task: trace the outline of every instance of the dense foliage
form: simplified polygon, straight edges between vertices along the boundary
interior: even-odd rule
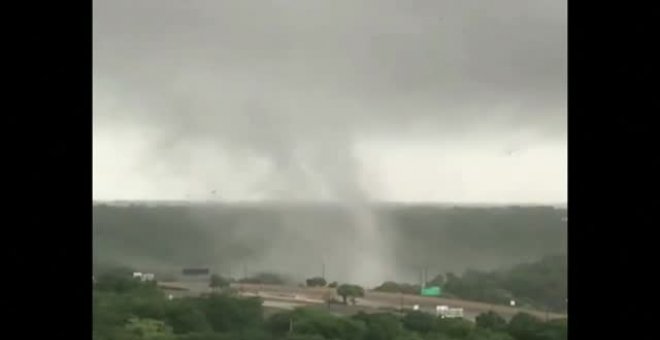
[[[566,311],[567,287],[567,255],[546,256],[540,261],[518,265],[510,269],[491,272],[467,271],[461,278],[449,274],[444,287],[446,291],[461,298],[505,304],[513,299],[520,305],[524,305],[556,311]]]
[[[326,286],[327,283],[325,279],[321,277],[314,277],[306,280],[306,285],[309,287],[322,287]]]
[[[539,261],[517,265],[508,269],[488,272],[482,271],[468,270],[461,277],[449,272],[445,275],[440,274],[426,284],[443,286],[443,294],[468,300],[482,301],[499,304],[509,304],[512,299],[521,305],[561,312],[566,312],[567,286],[567,255],[546,256]],[[375,288],[376,291],[410,294],[419,294],[420,285],[402,284],[389,281]]]
[[[216,274],[212,274],[210,278],[209,286],[214,289],[223,288],[229,287],[229,286],[231,282],[227,279],[220,276]]]
[[[199,264],[208,265],[213,271],[229,277],[243,276],[241,269],[244,264],[251,270],[272,270],[296,276],[296,281],[301,281],[319,271],[322,250],[327,254],[346,248],[346,241],[356,236],[351,221],[351,214],[330,208],[308,207],[285,210],[263,206],[148,206],[140,205],[128,206],[94,205],[93,210],[93,249],[96,263],[109,262],[152,268],[160,266],[178,268]],[[523,260],[535,260],[547,254],[567,252],[567,228],[562,218],[566,216],[566,210],[547,207],[529,207],[457,208],[437,206],[405,205],[378,206],[375,217],[380,233],[389,240],[388,251],[398,261],[391,263],[392,280],[412,282],[418,275],[415,266],[429,265],[433,271],[462,273],[466,269],[490,270],[515,264]],[[351,268],[345,265],[347,257],[326,260],[327,273],[340,280],[348,280]]]
[[[398,283],[391,281],[387,281],[379,286],[374,288],[374,291],[392,293],[399,293],[417,295],[419,294],[421,289],[421,285],[417,284]]]
[[[344,303],[347,303],[347,299],[350,299],[351,303],[355,304],[357,298],[364,296],[365,292],[364,288],[360,286],[351,284],[342,284],[337,287],[337,294],[342,297]]]
[[[387,313],[366,314],[361,312],[351,317],[336,316],[324,310],[306,309],[279,312],[265,319],[261,300],[254,298],[242,298],[225,294],[214,294],[204,297],[177,298],[169,301],[153,282],[145,283],[134,280],[125,273],[110,273],[99,276],[93,290],[93,340],[135,340],[139,339],[168,340],[332,340],[462,340],[567,340],[567,329],[565,320],[542,321],[526,314],[518,314],[508,323],[496,314],[488,313],[479,316],[476,323],[460,319],[443,319],[417,311],[410,312],[402,317]],[[357,288],[347,285],[349,290]]]

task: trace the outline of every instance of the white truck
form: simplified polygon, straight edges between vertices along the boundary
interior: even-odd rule
[[[155,279],[155,275],[152,273],[148,273],[134,272],[133,274],[133,278],[135,279],[139,279],[139,280],[144,282],[148,281],[152,281]]]
[[[436,316],[438,316],[442,318],[463,318],[463,308],[452,308],[448,306],[442,305],[438,305],[440,306],[436,306]]]

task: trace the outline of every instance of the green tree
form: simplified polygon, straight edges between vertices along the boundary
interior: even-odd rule
[[[337,294],[341,296],[345,305],[349,297],[354,305],[355,303],[355,299],[359,297],[363,297],[365,293],[364,289],[361,286],[349,284],[341,284],[337,289]]]
[[[322,336],[317,334],[289,334],[283,339],[286,340],[324,340],[326,339]]]
[[[338,282],[334,281],[332,282],[327,286],[331,288],[336,288],[338,286]]]
[[[174,340],[175,338],[170,327],[160,320],[148,319],[130,318],[125,327],[127,333],[139,339],[155,339],[161,340],[170,339]]]
[[[565,340],[568,338],[567,333],[567,324],[566,319],[558,319],[556,320],[551,320],[547,322],[543,323],[542,330],[538,334],[538,339],[545,340]]]
[[[314,277],[306,280],[306,285],[309,287],[322,287],[326,286],[327,283],[325,279],[321,277]]]
[[[264,331],[259,329],[251,329],[249,330],[237,331],[218,333],[208,332],[210,333],[191,333],[177,336],[177,340],[274,340],[275,338],[271,335]]]
[[[155,287],[146,286],[142,288],[125,295],[127,301],[125,302],[130,309],[133,315],[142,318],[163,320],[167,306],[167,301],[163,292]]]
[[[399,284],[395,282],[391,281],[386,281],[379,286],[375,288],[374,287],[374,291],[385,292],[393,293],[397,293],[401,292],[401,288]]]
[[[263,320],[263,312],[261,299],[255,298],[243,298],[235,297],[224,294],[213,294],[206,298],[200,298],[199,302],[200,308],[209,322],[212,329],[216,332],[225,332],[250,329],[261,327]]]
[[[465,339],[470,340],[516,340],[512,336],[505,332],[500,332],[494,331],[489,329],[477,328]]]
[[[292,325],[293,317],[294,316],[293,312],[280,312],[272,315],[266,320],[265,324],[265,328],[272,334],[279,336],[289,333]]]
[[[475,318],[476,326],[482,329],[487,329],[498,332],[502,332],[506,331],[507,327],[507,323],[505,319],[498,314],[492,311],[488,311],[488,312],[480,314]]]
[[[175,334],[198,333],[211,332],[211,327],[206,317],[199,307],[195,304],[196,300],[194,299],[185,298],[171,301],[166,310],[165,319],[168,324],[171,325]]]
[[[455,340],[446,334],[442,333],[431,332],[424,335],[424,340]]]
[[[367,340],[393,340],[404,333],[404,332],[401,322],[399,318],[389,313],[383,313],[369,314],[362,312],[360,312],[352,317],[365,323],[367,327],[367,330],[364,339]]]
[[[449,337],[457,339],[464,339],[470,335],[474,328],[474,324],[471,322],[462,318],[445,318],[437,317],[434,323],[433,330],[440,333],[447,334]]]
[[[401,334],[394,338],[394,340],[424,340],[418,333],[412,332],[405,332]]]
[[[430,314],[419,311],[413,311],[406,313],[402,320],[403,326],[407,329],[415,332],[424,333],[428,333],[433,329],[434,325],[435,317]]]
[[[143,283],[135,280],[130,276],[131,274],[120,271],[116,272],[115,271],[111,272],[102,274],[96,278],[96,283],[94,289],[101,291],[110,291],[118,293],[122,293],[131,291],[139,288]]]
[[[396,293],[411,294],[415,295],[419,294],[421,287],[420,285],[409,284],[403,283],[398,283],[391,281],[387,281],[382,284],[374,289],[376,291],[383,292]]]
[[[230,283],[229,280],[226,279],[216,274],[212,274],[214,275],[211,275],[210,280],[209,287],[215,290],[219,288],[221,289],[224,288],[229,287]]]
[[[513,336],[517,340],[537,340],[541,339],[540,334],[543,330],[543,322],[537,318],[527,313],[522,313],[522,312],[515,315],[510,321],[507,328],[508,333]]]
[[[144,319],[162,319],[166,301],[162,292],[154,285],[141,283],[129,277],[109,275],[102,277],[100,286],[95,286],[93,290],[93,306],[92,317],[94,339],[123,339],[136,336],[128,334],[125,325],[127,320],[133,317]]]
[[[322,335],[326,339],[361,340],[365,334],[366,328],[362,321],[349,318],[335,316],[327,312],[313,309],[300,308],[295,310],[290,314],[291,326],[293,334]]]
[[[204,332],[202,333],[190,333],[182,334],[178,335],[177,340],[228,340],[227,338],[228,334],[208,332]]]

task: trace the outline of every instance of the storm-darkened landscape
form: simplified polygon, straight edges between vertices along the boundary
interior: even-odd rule
[[[330,1],[308,0],[93,0],[93,236],[94,274],[93,337],[97,340],[406,340],[565,340],[567,336],[567,256],[566,1],[547,0],[343,0]]]
[[[352,267],[360,260],[361,243],[356,242],[349,212],[337,206],[309,205],[288,206],[260,204],[230,205],[212,204],[149,204],[136,202],[131,204],[95,204],[94,209],[94,256],[97,263],[125,265],[178,272],[181,268],[191,266],[209,266],[219,273],[238,278],[243,276],[245,267],[251,273],[272,271],[289,276],[301,282],[305,278],[320,274],[324,263],[327,275],[338,280],[351,280]],[[550,207],[458,207],[431,205],[400,205],[390,204],[375,207],[379,232],[387,242],[389,254],[382,262],[388,269],[385,277],[376,277],[372,283],[393,280],[413,283],[419,281],[420,267],[426,266],[434,273],[452,272],[459,274],[468,269],[491,270],[539,259],[546,255],[565,254],[567,245],[566,209]]]

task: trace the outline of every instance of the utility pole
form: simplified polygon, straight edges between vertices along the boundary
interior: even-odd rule
[[[420,271],[421,281],[421,287],[422,289],[426,288],[426,284],[428,279],[427,276],[428,270],[428,266],[424,265],[425,266],[422,266]]]
[[[325,280],[325,262],[323,262],[322,265],[322,273],[321,277]]]
[[[423,290],[425,288],[424,275],[424,270],[422,266],[420,269],[420,285]]]

